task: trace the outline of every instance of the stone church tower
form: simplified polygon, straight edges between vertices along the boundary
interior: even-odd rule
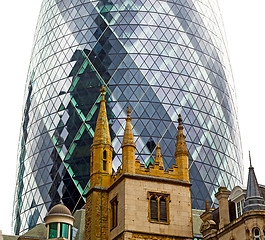
[[[85,240],[93,239],[101,239],[105,240],[120,239],[193,239],[192,220],[191,194],[190,189],[188,161],[188,152],[183,131],[181,115],[179,118],[179,122],[175,155],[175,164],[167,171],[164,170],[164,166],[159,144],[157,144],[155,160],[153,166],[145,167],[139,160],[135,159],[135,145],[130,116],[131,112],[128,106],[126,124],[122,146],[122,166],[118,168],[116,173],[112,173],[112,155],[113,149],[111,141],[104,96],[106,91],[103,86],[101,90],[102,96],[93,143],[91,147],[91,176],[90,187],[85,196],[87,200],[86,207]]]

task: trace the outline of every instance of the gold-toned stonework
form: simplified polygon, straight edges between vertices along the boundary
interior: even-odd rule
[[[115,239],[193,239],[191,196],[189,176],[187,147],[183,130],[181,117],[179,117],[179,132],[177,136],[175,163],[172,167],[165,171],[160,147],[158,143],[156,150],[155,163],[147,168],[139,160],[135,159],[135,145],[131,120],[131,112],[128,106],[126,123],[122,145],[122,164],[115,173],[111,171],[112,155],[113,150],[109,133],[104,96],[104,92],[102,89],[102,97],[94,139],[96,139],[91,148],[91,182],[90,187],[85,196],[87,198],[86,205],[86,215],[85,240],[100,239],[104,240]],[[158,221],[153,221],[150,217],[150,196],[157,196],[157,200]],[[107,170],[103,171],[102,164],[103,160],[107,160]],[[160,211],[162,202],[164,205],[163,220]],[[103,159],[104,151],[106,151],[106,159]],[[116,222],[112,220],[117,218],[117,226]]]

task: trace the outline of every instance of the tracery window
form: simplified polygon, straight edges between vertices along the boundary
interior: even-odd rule
[[[169,222],[169,204],[170,198],[169,194],[157,193],[150,192],[148,193],[149,207],[149,221],[152,222],[163,223],[168,224]]]

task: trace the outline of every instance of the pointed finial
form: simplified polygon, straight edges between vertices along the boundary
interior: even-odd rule
[[[127,108],[127,112],[126,110],[127,114],[127,118],[130,118],[131,113],[132,113],[129,106]]]
[[[178,117],[178,122],[180,126],[182,122],[181,114],[179,114]]]
[[[105,100],[105,96],[106,90],[103,84],[102,87],[100,90],[102,99],[100,100],[103,101]]]
[[[156,150],[155,161],[159,163],[159,166],[165,167],[164,166],[161,152],[161,147],[159,145],[159,141],[157,144]]]
[[[128,105],[126,113],[127,112],[126,124],[124,132],[123,142],[122,145],[122,149],[125,146],[131,146],[136,147],[134,140],[133,132],[131,122],[132,119],[130,117],[131,111],[129,106]]]
[[[182,123],[183,121],[180,113],[178,116],[178,122],[179,124],[178,129],[183,129]]]
[[[252,168],[251,155],[249,150],[249,158],[250,164],[250,168]]]
[[[130,107],[127,107],[127,115],[125,128],[124,132],[123,141],[121,146],[122,150],[122,166],[123,172],[127,173],[131,173],[134,174],[135,172],[135,154],[136,144],[135,144],[133,132],[132,127],[130,115],[131,114]]]
[[[175,155],[177,158],[177,155],[181,155],[183,154],[188,156],[188,151],[187,146],[185,141],[185,137],[183,133],[182,119],[180,113],[178,116],[178,124],[179,122],[178,128],[177,141],[176,146],[176,150]]]

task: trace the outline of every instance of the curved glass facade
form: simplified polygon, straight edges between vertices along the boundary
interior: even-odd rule
[[[13,215],[15,233],[26,231],[42,221],[50,207],[62,200],[65,205],[72,211],[82,207],[85,201],[82,195],[89,181],[90,151],[99,105],[100,88],[103,83],[107,87],[107,108],[111,131],[112,143],[115,151],[113,163],[115,170],[121,163],[121,146],[126,114],[126,105],[132,108],[132,121],[136,143],[136,157],[146,164],[152,164],[156,144],[160,142],[165,168],[173,165],[177,130],[177,114],[182,115],[190,157],[190,177],[192,184],[192,208],[204,209],[204,201],[208,199],[211,205],[218,186],[225,185],[230,189],[242,182],[241,145],[235,103],[235,91],[224,39],[222,24],[217,2],[213,0],[103,0],[99,1],[87,0],[43,0],[35,35],[33,50],[26,85],[24,112],[20,137],[19,164]]]

